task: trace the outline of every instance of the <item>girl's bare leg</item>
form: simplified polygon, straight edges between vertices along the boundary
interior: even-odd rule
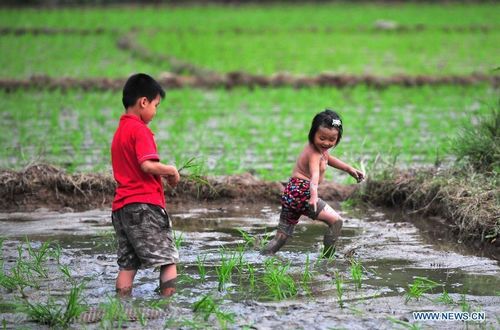
[[[278,230],[274,238],[270,241],[268,243],[264,249],[261,252],[262,255],[272,255],[276,253],[286,242],[288,238],[288,235]]]
[[[317,220],[324,222],[329,226],[323,240],[324,244],[323,256],[330,257],[335,251],[335,246],[339,236],[340,236],[343,221],[339,214],[336,212],[327,204],[319,214]]]
[[[120,270],[117,276],[116,283],[116,291],[119,296],[122,297],[130,296],[132,292],[133,282],[134,279],[137,272],[137,270]]]

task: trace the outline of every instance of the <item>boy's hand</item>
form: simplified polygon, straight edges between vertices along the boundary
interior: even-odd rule
[[[177,185],[180,180],[180,175],[176,168],[174,166],[170,166],[172,174],[165,175],[166,181],[167,179],[167,183],[173,188]]]
[[[366,175],[362,172],[352,167],[350,167],[347,171],[352,177],[356,179],[358,183],[364,180],[365,176]]]

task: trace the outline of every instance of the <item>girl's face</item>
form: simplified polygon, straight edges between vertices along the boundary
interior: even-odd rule
[[[316,132],[314,136],[314,145],[319,152],[323,153],[335,146],[337,143],[338,137],[338,133],[339,133],[337,128],[328,128],[321,125]]]

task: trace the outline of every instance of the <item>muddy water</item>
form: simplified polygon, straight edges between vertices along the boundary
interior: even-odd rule
[[[232,321],[225,323],[228,328],[287,329],[328,329],[335,328],[358,329],[383,329],[406,328],[411,323],[426,329],[500,328],[500,266],[498,261],[466,249],[461,244],[438,239],[435,231],[447,230],[439,227],[425,228],[416,221],[378,210],[352,210],[342,214],[346,218],[336,257],[327,260],[319,258],[324,224],[305,219],[297,226],[296,233],[276,256],[280,264],[289,264],[288,274],[292,276],[297,288],[297,295],[280,301],[270,295],[271,290],[263,283],[266,259],[256,249],[274,229],[278,220],[279,209],[274,206],[259,205],[247,206],[202,206],[195,208],[190,205],[171,209],[176,236],[181,238],[178,293],[163,307],[168,316],[147,322],[146,329],[223,327],[223,316],[232,314]],[[97,210],[81,213],[60,213],[41,210],[28,214],[18,213],[0,214],[0,234],[4,237],[3,248],[4,271],[8,274],[18,254],[17,248],[28,238],[35,249],[48,240],[59,243],[62,248],[61,264],[67,265],[77,283],[87,282],[83,293],[86,305],[95,306],[111,301],[114,296],[114,280],[117,271],[109,210]],[[128,306],[149,306],[160,300],[154,291],[157,286],[158,272],[143,270],[138,273],[133,297],[122,303]],[[26,315],[5,306],[5,301],[19,301],[20,293],[1,288],[0,319],[7,328],[41,328],[38,324],[29,321]],[[48,294],[61,298],[69,291],[69,281],[60,276],[49,275],[38,288],[28,288],[25,293],[30,301],[43,301]],[[440,312],[485,312],[486,321],[481,323],[454,321],[416,321],[411,312],[425,311]],[[247,266],[234,269],[230,281],[221,287],[216,273],[222,258],[228,259],[230,255],[239,255],[239,260]],[[410,286],[419,276],[440,284],[416,299],[405,299]],[[205,319],[206,314],[193,312],[193,305],[207,295],[215,302],[219,320],[213,312]],[[351,273],[351,258],[359,261],[363,268],[361,287],[357,289]],[[239,230],[243,230],[256,239],[247,246]],[[202,282],[198,265],[201,258],[207,274]],[[310,280],[301,285],[305,269],[310,269]],[[86,324],[89,329],[105,327],[103,323]],[[54,261],[48,260],[49,271],[58,271]],[[139,322],[128,322],[127,327],[144,328]],[[444,292],[448,293],[452,301],[442,302]],[[255,285],[251,285],[251,267],[254,271]],[[338,289],[336,279],[341,279],[342,295]],[[73,328],[81,328],[82,324],[73,324]]]

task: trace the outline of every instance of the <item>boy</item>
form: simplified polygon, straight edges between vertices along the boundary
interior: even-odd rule
[[[147,125],[155,117],[157,107],[166,93],[152,77],[142,73],[131,76],[124,85],[122,101],[126,111],[121,117],[111,145],[111,153],[113,172],[117,185],[112,206],[112,222],[118,239],[118,260],[119,270],[116,281],[116,291],[119,296],[129,296],[132,292],[133,281],[138,268],[160,267],[160,295],[169,296],[175,292],[176,268],[179,258],[172,235],[171,222],[165,208],[165,199],[161,176],[165,177],[169,185],[176,186],[180,179],[177,169],[173,166],[161,164],[153,134]]]

